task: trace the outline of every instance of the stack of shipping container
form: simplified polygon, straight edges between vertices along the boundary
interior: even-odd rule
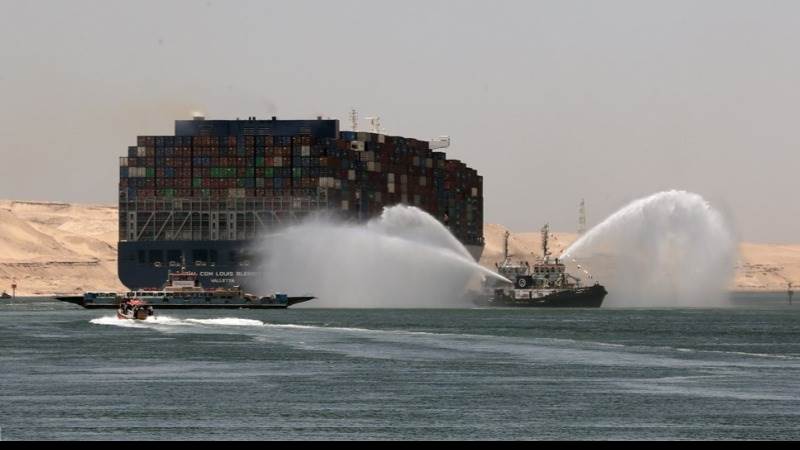
[[[362,132],[340,132],[338,138],[321,138],[308,135],[280,136],[139,136],[136,147],[129,147],[127,156],[120,159],[120,205],[130,205],[150,201],[174,199],[206,200],[224,210],[226,200],[312,197],[324,193],[329,208],[339,210],[347,216],[365,220],[379,215],[384,207],[399,204],[418,206],[440,220],[465,244],[483,245],[483,198],[482,177],[459,160],[448,160],[443,152],[431,151],[427,141]],[[125,221],[121,220],[120,240],[131,239],[124,229]]]

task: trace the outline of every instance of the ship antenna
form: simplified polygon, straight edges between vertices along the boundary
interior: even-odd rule
[[[356,109],[352,108],[350,113],[350,117],[352,129],[353,133],[358,131],[358,114]]]
[[[370,132],[377,134],[385,134],[386,130],[382,127],[381,123],[381,119],[378,115],[374,117],[366,117],[365,119],[369,121],[370,125]]]

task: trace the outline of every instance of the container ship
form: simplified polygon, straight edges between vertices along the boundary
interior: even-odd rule
[[[196,117],[190,120],[176,120],[173,136],[137,136],[137,141],[120,160],[118,273],[121,282],[131,290],[162,287],[170,272],[185,263],[198,277],[203,288],[255,285],[257,257],[250,250],[260,235],[296,222],[323,209],[349,220],[366,221],[381,214],[384,207],[401,204],[419,207],[445,224],[477,260],[483,249],[483,179],[477,172],[459,160],[450,159],[431,142],[373,132],[340,131],[338,119],[290,120],[267,119],[215,120]]]

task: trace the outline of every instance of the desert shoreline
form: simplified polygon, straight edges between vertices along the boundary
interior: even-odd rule
[[[104,291],[123,292],[127,290],[117,279],[118,212],[115,205],[36,201],[0,200],[0,292],[5,291],[11,294],[11,283],[17,280],[17,297],[46,297],[74,295],[87,291]],[[789,282],[800,286],[800,244],[764,244],[744,242],[739,245],[739,258],[729,292],[736,293],[786,294]],[[540,252],[541,237],[538,231],[514,232],[499,224],[484,224],[485,246],[480,263],[490,269],[502,259],[503,239],[507,230],[510,234],[509,249],[516,258],[533,262]],[[558,255],[578,237],[575,233],[553,232],[550,244],[554,255]]]

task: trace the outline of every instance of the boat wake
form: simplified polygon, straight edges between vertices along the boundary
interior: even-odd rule
[[[114,316],[108,316],[90,320],[90,323],[97,325],[117,326],[128,328],[148,328],[156,326],[222,326],[229,327],[234,326],[244,327],[265,326],[264,322],[258,320],[234,318],[193,319],[181,319],[168,316],[163,316],[151,317],[143,321],[137,321],[125,319],[119,319]]]

